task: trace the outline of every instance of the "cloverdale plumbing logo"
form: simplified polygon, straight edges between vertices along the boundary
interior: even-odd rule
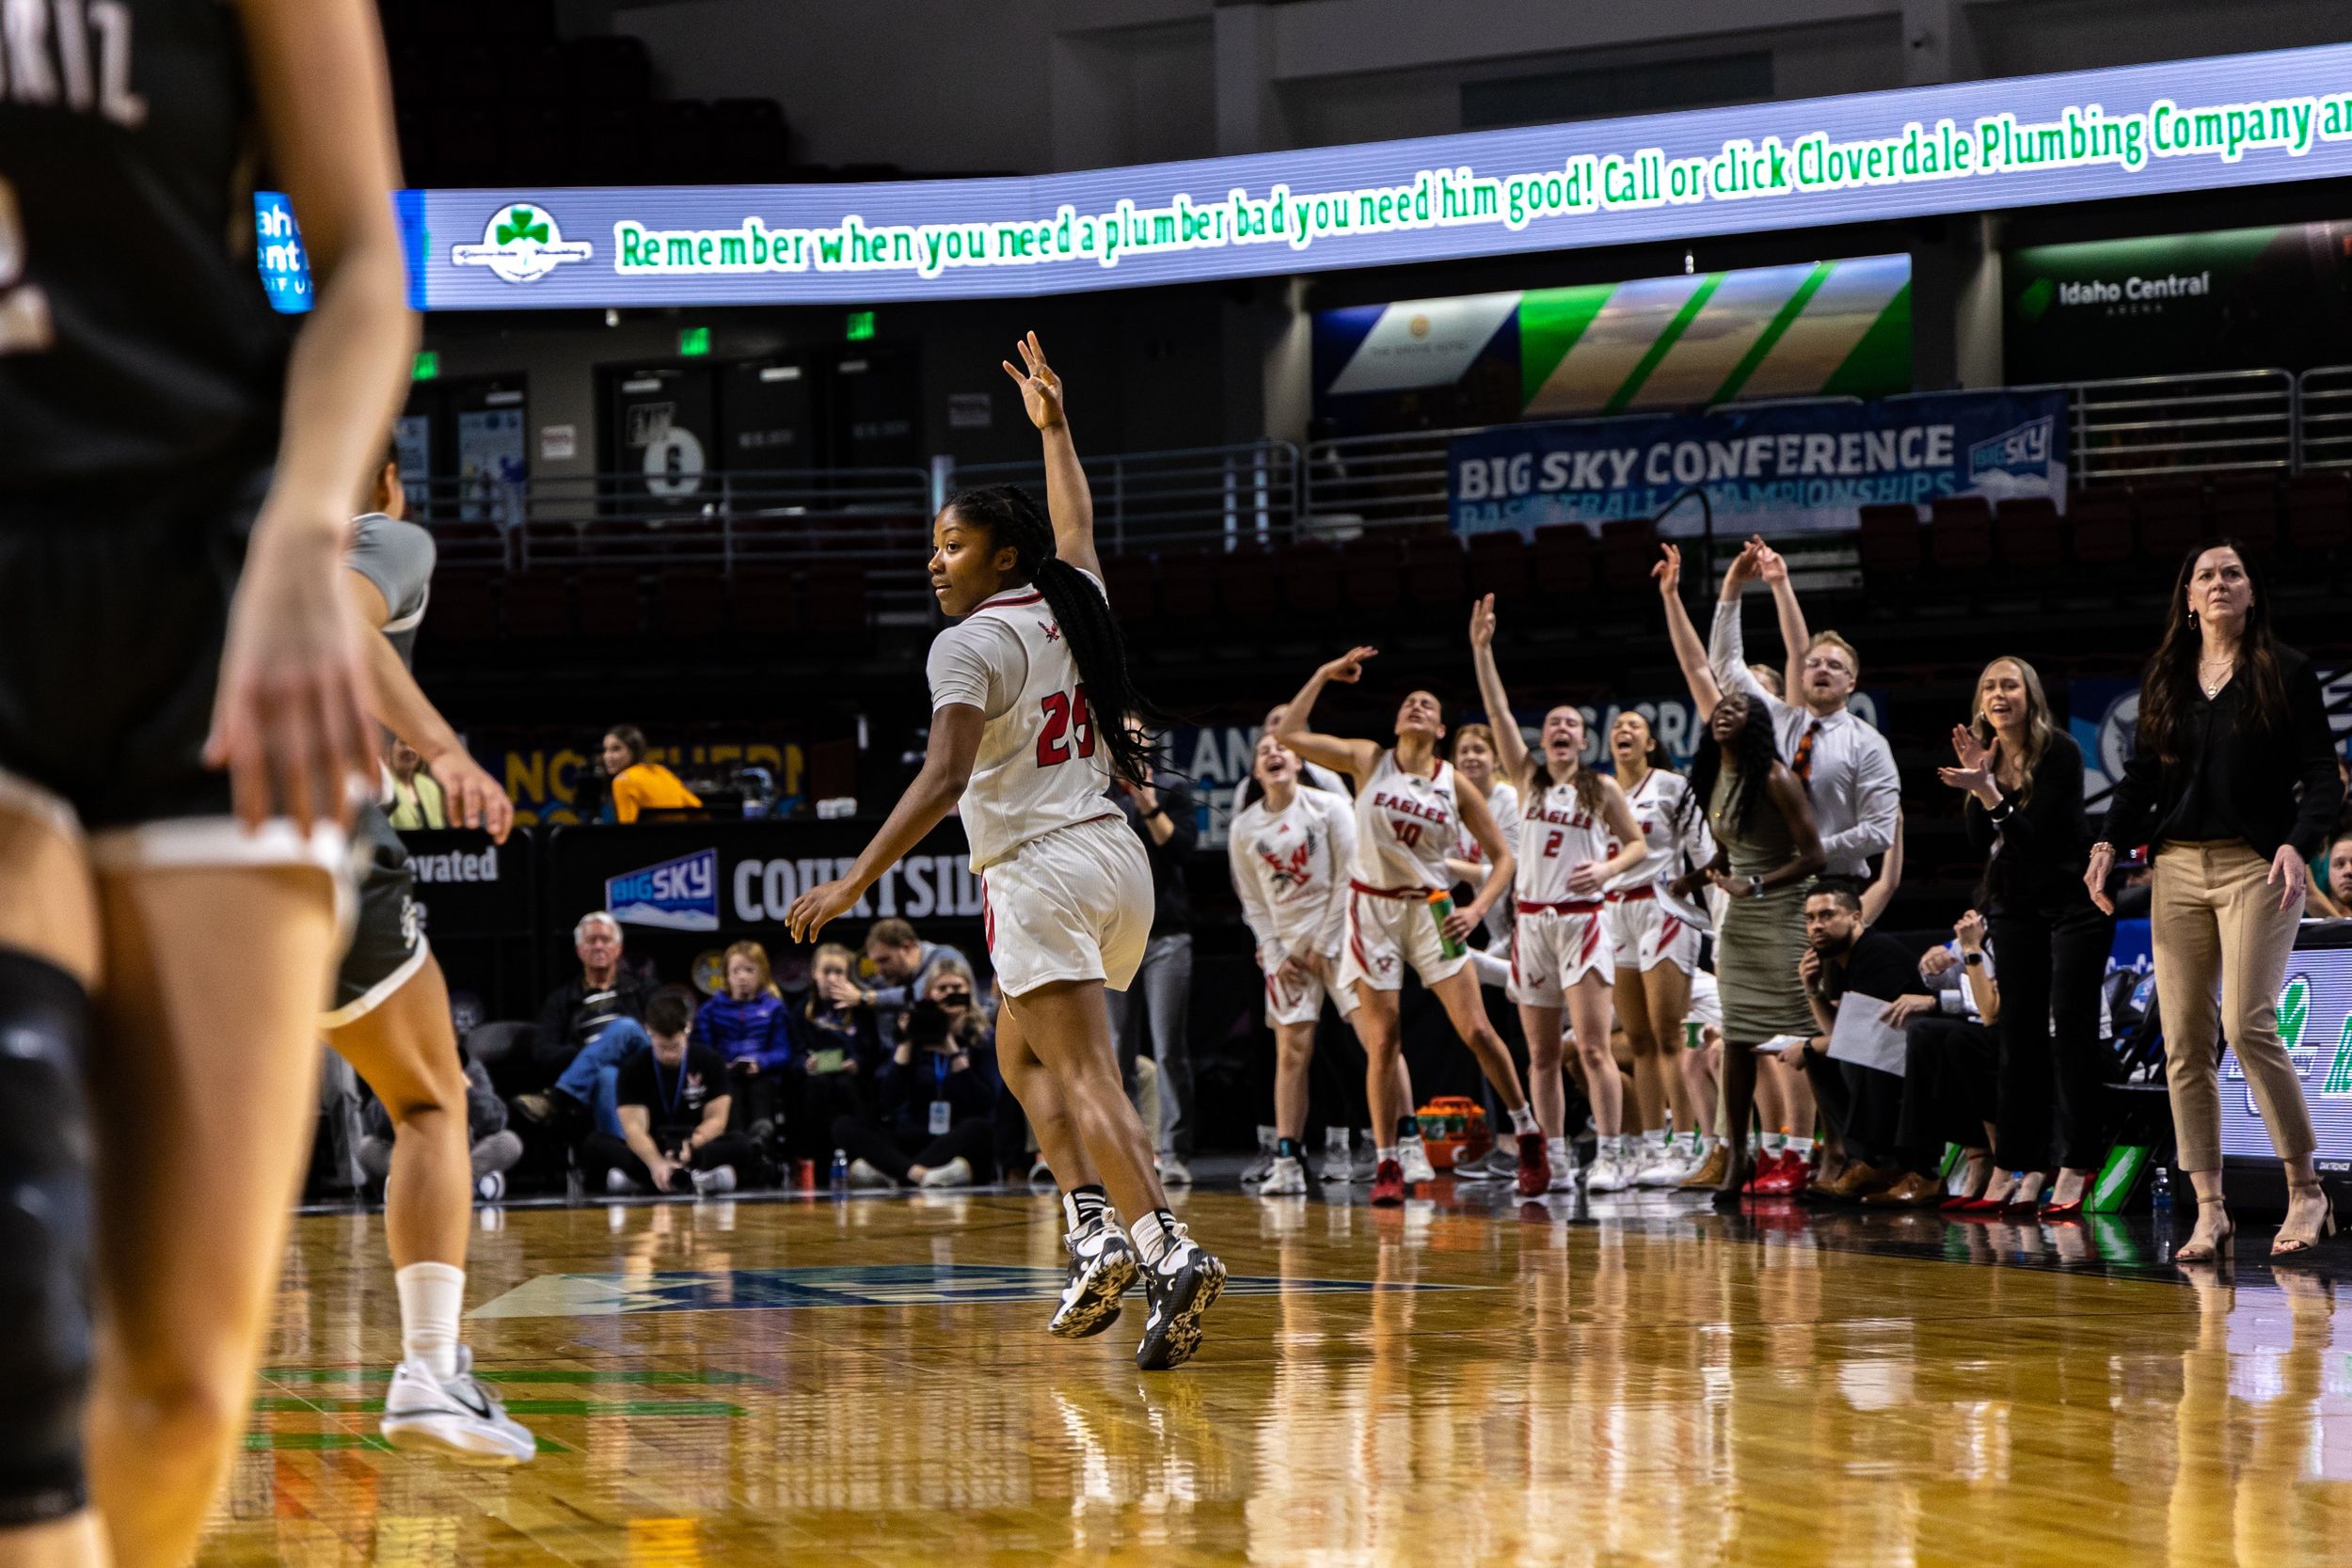
[[[495,212],[485,226],[481,244],[453,245],[451,254],[452,264],[487,266],[496,277],[509,283],[529,283],[546,276],[563,262],[588,260],[595,252],[591,242],[564,240],[553,215],[541,207],[517,202]]]

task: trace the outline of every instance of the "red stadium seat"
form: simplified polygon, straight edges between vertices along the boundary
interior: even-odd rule
[[[2012,572],[2044,572],[2058,568],[2064,558],[2064,539],[2055,503],[2047,497],[2021,497],[2000,501],[1994,518],[1994,542],[2002,567]]]
[[[1571,522],[1546,526],[1535,530],[1530,552],[1531,576],[1535,595],[1548,602],[1588,593],[1593,584],[1596,546],[1592,531],[1582,523]]]
[[[1992,564],[1991,510],[1986,499],[1977,496],[1941,497],[1931,502],[1929,529],[1935,567],[1940,574],[1963,576],[1982,573]]]
[[[1124,626],[1142,626],[1153,623],[1158,617],[1158,601],[1153,565],[1149,557],[1137,555],[1112,556],[1103,562],[1106,596],[1116,614]]]
[[[1450,531],[1416,534],[1405,541],[1403,554],[1404,579],[1409,602],[1419,609],[1433,610],[1460,609],[1467,596],[1464,547],[1459,538]]]
[[[2133,497],[2141,550],[2159,575],[2169,577],[2189,549],[2202,543],[2207,536],[2203,485],[2198,482],[2179,481],[2134,486]]]
[[[823,643],[846,647],[863,646],[867,638],[867,600],[865,571],[852,566],[824,565],[812,568],[806,578],[807,602],[806,627],[811,637]]]
[[[2210,501],[2214,536],[2238,539],[2251,555],[2265,558],[2275,550],[2279,542],[2280,501],[2278,477],[2271,474],[2229,476],[2216,481]]]
[[[1269,624],[1279,615],[1279,604],[1277,559],[1273,551],[1253,545],[1225,555],[1217,562],[1216,585],[1218,601],[1223,613],[1236,622],[1246,624]]]
[[[1613,519],[1602,524],[1599,538],[1599,578],[1605,587],[1618,591],[1633,591],[1648,584],[1652,568],[1661,558],[1655,520],[1648,517]]]
[[[642,634],[644,624],[644,604],[639,579],[633,569],[605,567],[581,571],[575,578],[574,596],[578,626],[582,636],[593,640],[609,641],[632,639]]]
[[[1210,632],[1216,614],[1216,562],[1211,556],[1198,551],[1163,555],[1158,562],[1159,594],[1162,619],[1175,626]]]
[[[2102,571],[2120,567],[2130,561],[2135,547],[2131,503],[2127,493],[2117,489],[2075,491],[2069,497],[2068,530],[2072,557],[2077,565]]]
[[[1383,532],[1371,532],[1346,545],[1341,552],[1341,592],[1349,611],[1373,615],[1391,615],[1402,607],[1401,553],[1395,536]]]
[[[661,571],[656,582],[656,626],[661,636],[671,640],[696,641],[717,637],[723,629],[725,622],[725,581],[715,567],[679,567]]]
[[[1308,541],[1290,545],[1277,553],[1277,571],[1283,607],[1291,616],[1311,622],[1336,613],[1340,604],[1340,555],[1328,542]]]
[[[2286,512],[2286,543],[2290,550],[2304,555],[2336,550],[2352,542],[2352,475],[2344,470],[2312,470],[2296,476],[2290,483]]]
[[[1901,503],[1874,503],[1861,507],[1857,546],[1859,562],[1867,581],[1880,582],[1915,576],[1923,563],[1922,532],[1916,507]]]
[[[454,641],[478,641],[498,636],[497,610],[493,576],[481,570],[437,570],[431,584],[425,636]]]
[[[524,640],[550,640],[567,637],[571,632],[568,586],[560,572],[544,570],[511,574],[505,580],[503,597],[504,621],[509,637]]]
[[[1504,529],[1471,534],[1468,544],[1468,589],[1471,597],[1494,594],[1500,606],[1518,602],[1529,593],[1531,566],[1528,543],[1517,530]]]
[[[750,643],[793,638],[801,631],[798,600],[791,570],[779,564],[739,565],[727,579],[732,626],[738,639]]]

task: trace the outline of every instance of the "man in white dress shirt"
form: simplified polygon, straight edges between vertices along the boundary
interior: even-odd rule
[[[1759,539],[1751,539],[1726,571],[1709,643],[1708,662],[1722,690],[1743,690],[1771,715],[1779,753],[1808,789],[1826,857],[1825,874],[1867,881],[1869,857],[1887,851],[1895,840],[1899,804],[1899,780],[1886,738],[1846,706],[1858,682],[1858,655],[1835,630],[1808,635],[1782,559]],[[1761,575],[1772,590],[1793,667],[1788,677],[1793,702],[1785,702],[1767,691],[1747,666],[1742,641],[1740,599],[1748,581]]]

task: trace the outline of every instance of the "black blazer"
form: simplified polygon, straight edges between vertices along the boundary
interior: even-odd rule
[[[2110,798],[2105,838],[2120,847],[2161,844],[2193,823],[2198,840],[2239,836],[2267,860],[2287,843],[2308,859],[2319,851],[2341,806],[2343,794],[2336,750],[2316,674],[2307,656],[2283,645],[2274,645],[2289,708],[2284,728],[2268,734],[2245,721],[2243,683],[2233,678],[2216,699],[2195,701],[2184,718],[2180,764],[2165,768],[2151,752],[2136,752]]]
[[[1972,796],[1965,799],[1964,820],[1969,843],[1989,857],[1984,881],[1993,912],[2060,914],[2090,903],[2084,879],[2090,839],[2084,805],[2084,764],[2078,744],[2064,731],[2052,732],[2023,800],[2006,795],[1997,815],[1989,812]]]

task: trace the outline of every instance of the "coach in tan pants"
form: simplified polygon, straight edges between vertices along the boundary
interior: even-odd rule
[[[2144,675],[2134,754],[2110,800],[2106,841],[2094,846],[2085,879],[2096,902],[2111,910],[2106,888],[2118,843],[2153,847],[2152,929],[2155,973],[2178,1154],[2199,1198],[2195,1232],[2174,1256],[2182,1262],[2208,1262],[2231,1250],[2234,1230],[2222,1203],[2219,1057],[2224,1041],[2235,1050],[2289,1181],[2289,1208],[2271,1246],[2274,1259],[2308,1253],[2334,1224],[2313,1164],[2314,1137],[2298,1074],[2278,1038],[2275,1003],[2304,905],[2306,858],[2317,850],[2343,800],[2334,747],[2317,680],[2307,657],[2272,639],[2265,598],[2242,553],[2229,542],[2194,550],[2181,568],[2162,641]]]

